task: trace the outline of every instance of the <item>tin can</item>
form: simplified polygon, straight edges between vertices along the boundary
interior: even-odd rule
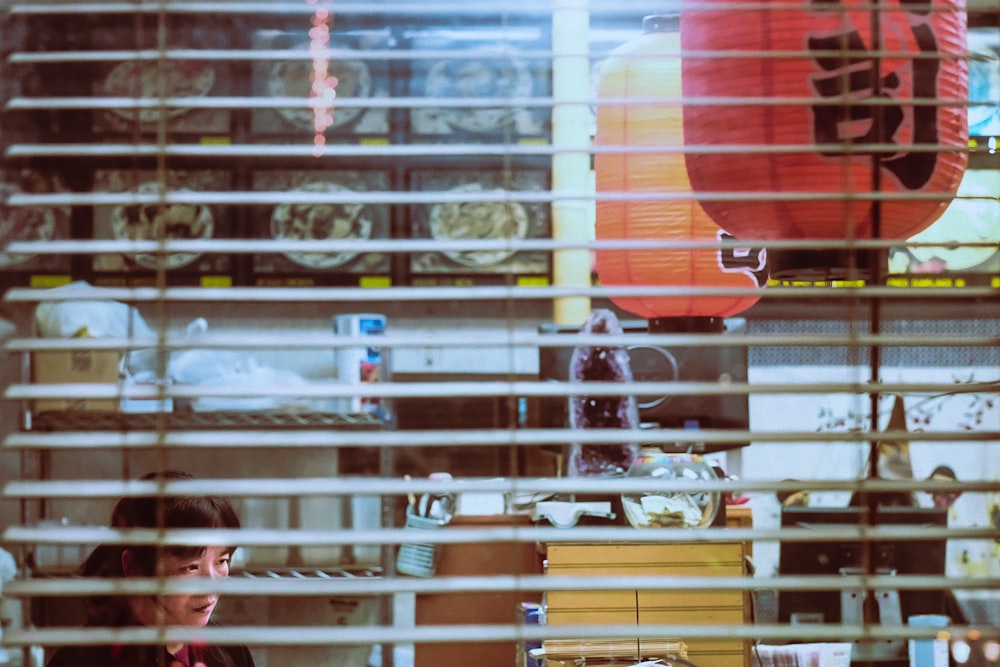
[[[361,385],[380,382],[386,379],[386,365],[381,347],[373,344],[338,347],[335,355],[339,381],[353,385],[358,385],[359,391],[346,399],[345,412],[385,412],[377,396],[366,396],[361,389]],[[334,333],[339,336],[352,337],[380,336],[385,333],[386,319],[384,314],[362,313],[336,315],[333,319]]]

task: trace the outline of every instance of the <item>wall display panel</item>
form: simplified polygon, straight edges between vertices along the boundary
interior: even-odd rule
[[[969,28],[968,36],[969,66],[969,137],[1000,137],[1000,30],[995,26],[990,28],[980,27]]]
[[[234,70],[231,63],[221,60],[179,58],[162,60],[132,59],[94,63],[88,70],[89,94],[96,98],[113,97],[146,100],[179,97],[203,98],[240,94],[234,87]],[[139,109],[124,107],[94,110],[91,126],[94,133],[103,137],[131,136],[137,132],[144,136],[157,133],[161,116],[165,116],[167,132],[174,136],[230,136],[230,110],[225,108],[153,107]],[[138,23],[134,17],[106,17],[100,24],[92,26],[91,49],[99,51],[112,51],[130,48],[141,50],[159,49],[156,25],[152,17]],[[220,28],[216,21],[201,16],[195,20],[177,16],[169,16],[165,33],[166,49],[226,49],[228,33]]]
[[[469,100],[470,106],[413,107],[409,114],[409,132],[415,140],[488,141],[547,137],[550,131],[550,108],[544,102],[537,106],[521,106],[503,101],[536,97],[545,98],[551,95],[551,78],[550,59],[509,54],[543,53],[550,48],[544,29],[522,28],[432,29],[404,32],[404,45],[413,52],[408,94],[415,97]],[[498,99],[497,106],[474,106],[477,101]]]
[[[316,98],[313,91],[314,69],[325,64],[327,75],[336,79],[329,123],[322,132],[328,140],[343,141],[381,138],[387,141],[390,129],[389,110],[376,102],[371,106],[343,106],[344,101],[387,98],[390,92],[389,64],[387,60],[367,55],[372,50],[388,49],[395,46],[395,39],[389,29],[340,31],[335,29],[330,32],[328,48],[337,51],[330,59],[313,59],[316,46],[305,31],[259,30],[253,34],[253,46],[256,51],[270,50],[293,51],[297,57],[283,60],[258,60],[253,67],[253,94],[258,97]],[[253,109],[251,117],[251,131],[258,140],[278,135],[311,139],[317,133],[315,109],[302,106],[301,108]]]
[[[69,239],[71,235],[71,210],[69,206],[47,206],[27,207],[15,206],[8,203],[10,196],[20,194],[45,194],[66,192],[68,189],[59,175],[36,169],[9,169],[0,171],[0,281],[5,286],[19,285],[24,286],[51,287],[71,280],[71,257],[67,255],[38,255],[7,252],[8,244],[15,242],[43,242]]]
[[[550,209],[546,203],[518,201],[518,192],[541,193],[548,188],[548,174],[542,170],[523,169],[509,172],[478,170],[414,170],[410,176],[410,188],[416,192],[440,192],[469,199],[411,206],[411,228],[413,237],[446,241],[515,240],[548,238],[551,234]],[[425,283],[428,276],[457,277],[474,277],[485,282],[490,278],[503,278],[512,274],[518,276],[547,276],[550,269],[550,254],[543,251],[518,251],[503,247],[486,250],[447,250],[412,253],[410,270],[415,281]]]
[[[251,214],[253,235],[258,238],[298,240],[359,241],[370,239],[385,239],[389,237],[389,207],[385,205],[351,201],[344,203],[282,203],[272,206],[253,207]],[[363,277],[389,275],[390,259],[386,253],[348,250],[339,252],[301,252],[254,254],[252,260],[252,269],[255,283],[262,286],[272,285],[305,286],[329,284],[355,284]],[[390,172],[379,170],[281,170],[253,173],[253,189],[258,192],[267,191],[314,193],[319,197],[329,194],[336,195],[389,190]]]
[[[889,284],[916,286],[967,286],[1000,283],[1000,207],[997,195],[1000,191],[1000,169],[967,169],[959,186],[956,198],[935,223],[907,240],[914,244],[892,249],[889,255]],[[938,242],[941,245],[921,245]]]
[[[185,203],[164,204],[154,201],[150,203],[129,203],[95,206],[93,212],[94,239],[136,240],[184,239],[202,240],[233,238],[234,228],[229,207],[217,204]],[[155,253],[115,254],[107,253],[94,255],[92,263],[95,285],[147,284],[153,280],[158,269],[165,269],[169,284],[227,286],[233,283],[234,261],[231,255],[212,253],[181,253],[161,256]],[[94,178],[94,193],[132,193],[140,195],[154,195],[160,191],[158,176],[155,171],[109,170],[96,170]],[[172,193],[226,191],[233,188],[232,175],[227,171],[205,170],[167,170],[165,174],[165,186]]]

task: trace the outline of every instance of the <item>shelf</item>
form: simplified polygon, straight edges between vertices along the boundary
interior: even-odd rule
[[[30,431],[97,431],[114,430],[133,431],[156,430],[178,430],[247,428],[264,429],[308,429],[327,428],[343,430],[381,430],[391,427],[388,423],[373,413],[338,413],[263,411],[231,411],[156,413],[130,413],[95,411],[48,411],[32,414]]]
[[[314,568],[253,568],[232,573],[236,576],[252,579],[305,579],[370,578],[383,576],[383,571],[381,567],[357,567]]]

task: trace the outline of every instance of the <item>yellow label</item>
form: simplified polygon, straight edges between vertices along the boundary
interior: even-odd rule
[[[258,278],[255,284],[259,287],[311,287],[315,286],[315,281],[310,278],[296,278]]]
[[[549,285],[549,279],[544,276],[520,276],[517,281],[518,286],[523,287],[544,287]]]
[[[32,275],[30,279],[30,286],[33,288],[49,288],[61,286],[68,284],[72,281],[71,276],[65,275]]]
[[[517,143],[520,145],[548,145],[549,141],[545,138],[520,138]]]
[[[389,138],[385,137],[364,137],[359,140],[359,145],[389,145],[390,143]]]
[[[200,138],[200,143],[203,145],[230,145],[231,141],[230,137],[224,136],[205,136]]]
[[[844,280],[822,281],[789,280],[775,279],[769,279],[768,286],[793,287],[822,287],[845,288],[854,288],[865,287],[865,280]]]
[[[362,276],[359,280],[359,286],[363,288],[383,288],[391,286],[391,278],[388,276]]]
[[[232,287],[232,278],[229,276],[202,276],[200,279],[200,283],[202,287],[210,287],[214,288],[221,287]]]
[[[129,283],[127,279],[123,277],[99,277],[94,279],[94,283],[96,286],[107,287],[119,287],[128,286]]]
[[[959,278],[935,277],[928,277],[924,278],[912,278],[910,281],[910,287],[966,287],[966,280]]]

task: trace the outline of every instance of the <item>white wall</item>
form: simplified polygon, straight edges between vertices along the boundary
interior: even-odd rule
[[[909,444],[914,479],[925,479],[938,464],[951,465],[960,480],[996,480],[1000,474],[1000,448],[997,442],[920,442],[918,432],[960,432],[964,430],[997,431],[1000,427],[1000,406],[995,393],[916,397],[906,400],[907,427],[914,435]],[[777,444],[755,444],[741,451],[742,477],[747,480],[829,480],[858,479],[867,473],[867,444],[798,442]],[[870,413],[868,397],[805,393],[786,395],[753,395],[750,400],[751,428],[756,431],[844,431],[854,423],[857,415],[866,426]],[[866,367],[824,366],[750,367],[749,379],[752,384],[783,383],[864,382],[868,376]],[[949,540],[947,574],[957,576],[997,576],[1000,572],[1000,546],[995,542]],[[983,367],[951,368],[893,368],[882,372],[886,382],[949,383],[959,380],[984,382],[1000,380],[1000,369]],[[989,526],[989,512],[1000,503],[998,494],[964,493],[952,507],[949,520],[951,526]],[[772,528],[780,525],[779,505],[773,494],[755,494],[751,500],[755,526]],[[773,543],[754,543],[754,558],[759,575],[766,576],[776,572],[778,547]],[[850,492],[811,493],[811,506],[846,506]],[[886,428],[892,403],[886,400],[880,410],[879,428]],[[920,493],[917,501],[929,506],[928,494]],[[846,425],[835,425],[843,417]]]

